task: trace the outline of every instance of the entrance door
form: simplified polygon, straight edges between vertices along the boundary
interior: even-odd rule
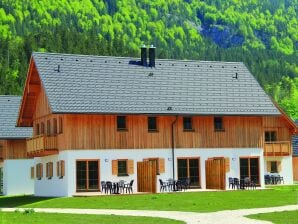
[[[251,180],[256,181],[256,185],[257,184],[261,183],[259,181],[259,159],[258,157],[256,158],[240,158],[240,178],[243,179],[246,177],[249,177]]]
[[[206,177],[206,188],[209,189],[220,189],[225,190],[226,186],[225,179],[226,179],[225,170],[225,159],[223,158],[211,158],[205,161]]]
[[[99,181],[99,160],[80,160],[76,162],[76,175],[77,191],[98,191],[100,190]]]
[[[190,180],[190,186],[193,187],[200,187],[200,181],[199,162],[199,158],[179,158],[177,159],[178,169],[178,178],[179,180],[189,178]]]
[[[157,171],[156,161],[144,161],[142,162],[137,162],[137,172],[138,188],[138,192],[145,192],[156,193],[157,175],[156,177]]]

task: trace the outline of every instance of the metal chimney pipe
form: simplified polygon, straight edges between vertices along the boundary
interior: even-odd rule
[[[141,48],[141,65],[143,66],[147,66],[147,50],[146,45],[142,45]]]
[[[151,67],[155,67],[155,47],[152,45],[150,45],[149,50],[149,66]]]

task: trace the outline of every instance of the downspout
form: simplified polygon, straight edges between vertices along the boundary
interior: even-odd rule
[[[172,144],[171,142],[172,146],[172,172],[173,180],[175,180],[175,138],[174,127],[177,121],[178,117],[179,116],[176,116],[174,121],[172,123],[171,128],[172,140]]]

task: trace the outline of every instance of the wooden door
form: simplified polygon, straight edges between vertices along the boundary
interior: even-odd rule
[[[157,176],[157,169],[156,162],[154,161],[144,161],[142,162],[137,162],[137,172],[138,188],[138,192],[145,192],[156,193]]]
[[[225,167],[225,159],[223,158],[212,158],[205,161],[206,177],[206,188],[209,189],[219,189],[224,190],[226,189],[226,185],[225,180],[226,179],[225,172],[226,168]]]

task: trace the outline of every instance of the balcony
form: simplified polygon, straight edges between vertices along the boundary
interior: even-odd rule
[[[265,142],[264,147],[264,156],[287,156],[291,155],[291,145],[290,141],[277,141],[273,142]]]
[[[27,139],[26,143],[27,151],[27,155],[30,157],[38,157],[51,155],[56,154],[58,154],[57,140],[57,136],[49,136],[41,135],[43,136],[38,136],[28,139]]]

